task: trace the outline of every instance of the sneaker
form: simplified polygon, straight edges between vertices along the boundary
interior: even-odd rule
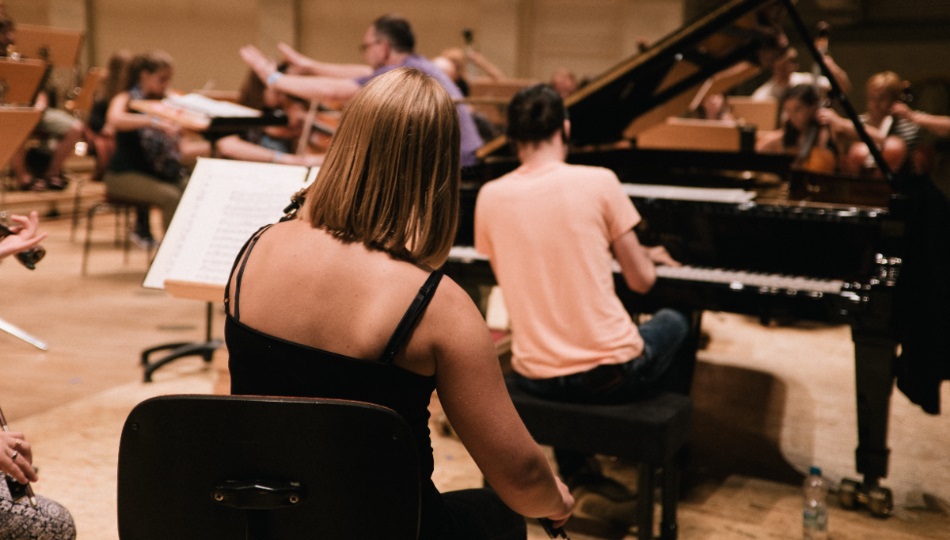
[[[572,494],[575,499],[574,515],[580,518],[603,522],[627,527],[635,523],[637,518],[637,498],[635,493],[619,482],[606,477],[601,477],[595,481],[584,483],[572,488]]]
[[[136,232],[130,232],[130,238],[131,242],[141,249],[149,251],[155,248],[157,244],[154,238],[147,236],[142,235]]]

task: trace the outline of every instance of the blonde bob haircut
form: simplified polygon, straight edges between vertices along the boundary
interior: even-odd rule
[[[396,258],[437,267],[444,262],[453,243],[457,224],[460,174],[460,132],[456,105],[436,80],[416,69],[397,68],[371,80],[347,105],[317,178],[306,195],[306,207],[302,218],[345,242],[359,242],[370,248],[387,252]]]
[[[874,74],[868,79],[867,86],[867,90],[876,89],[880,89],[884,91],[892,101],[898,101],[907,89],[909,84],[901,79],[898,74],[892,71],[885,71]]]

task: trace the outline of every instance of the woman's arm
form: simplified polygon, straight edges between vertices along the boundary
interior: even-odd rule
[[[934,115],[912,109],[902,102],[896,102],[892,107],[892,114],[898,117],[903,118],[920,126],[940,136],[946,136],[950,135],[950,116],[944,116]]]
[[[443,408],[455,431],[492,487],[504,502],[516,512],[529,517],[548,517],[558,525],[569,517],[574,501],[566,487],[554,474],[546,457],[525,428],[512,403],[505,386],[497,356],[485,323],[472,301],[457,284],[445,278],[418,328],[427,327],[426,334],[434,345],[438,394]]]
[[[215,146],[218,155],[225,158],[238,160],[260,162],[267,162],[290,165],[313,166],[322,164],[322,156],[310,155],[300,155],[276,151],[244,140],[237,135],[231,135],[218,140]]]
[[[128,108],[131,98],[129,92],[121,92],[110,101],[106,116],[106,125],[117,131],[132,131],[151,127],[162,131],[171,136],[178,136],[181,130],[176,124],[155,116],[130,112]]]

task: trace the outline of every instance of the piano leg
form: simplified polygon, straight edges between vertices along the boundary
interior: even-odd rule
[[[853,326],[852,335],[855,347],[858,436],[858,446],[856,450],[856,464],[858,473],[863,474],[864,480],[858,489],[857,502],[866,503],[875,515],[884,516],[889,515],[892,508],[890,491],[880,486],[880,481],[887,476],[889,453],[887,438],[890,402],[894,381],[894,366],[897,343],[884,332],[874,335],[868,335]]]

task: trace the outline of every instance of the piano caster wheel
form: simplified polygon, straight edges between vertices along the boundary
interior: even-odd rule
[[[854,480],[848,479],[843,479],[839,485],[838,494],[839,503],[844,509],[853,510],[857,508],[859,503],[860,484]]]
[[[893,496],[890,489],[877,486],[870,489],[868,493],[868,507],[872,515],[876,517],[883,518],[890,516],[893,510]]]
[[[870,512],[874,517],[885,518],[891,515],[893,508],[893,496],[890,489],[878,486],[864,488],[860,483],[850,479],[843,479],[839,485],[838,494],[839,504],[846,509],[853,510],[861,506],[867,507]]]

